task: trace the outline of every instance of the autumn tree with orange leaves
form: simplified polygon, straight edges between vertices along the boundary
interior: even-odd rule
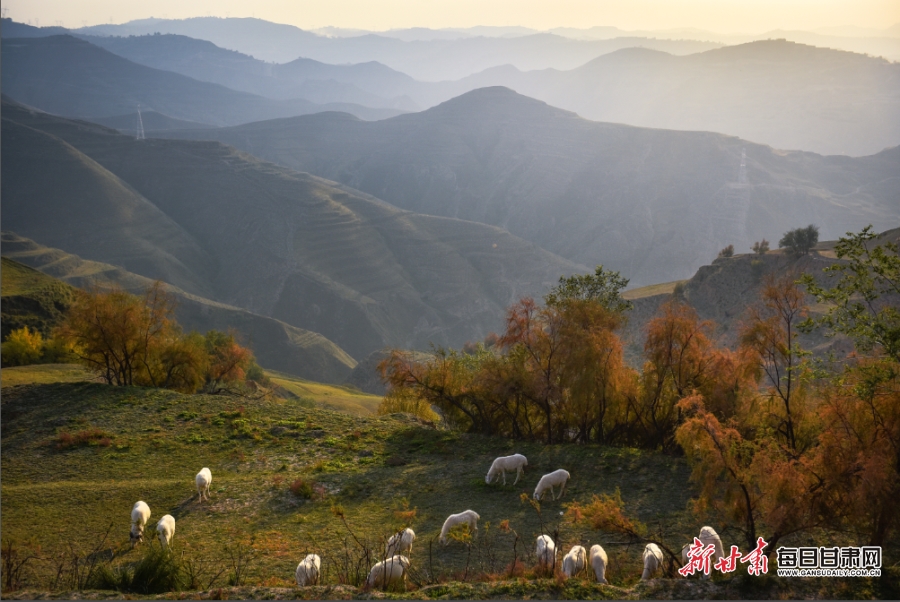
[[[196,333],[184,334],[174,317],[175,301],[158,280],[140,296],[133,295],[119,288],[104,290],[95,289],[78,295],[57,334],[69,344],[74,355],[89,369],[99,374],[108,384],[122,386],[136,385],[168,388],[184,392],[194,392],[203,384],[208,392],[221,392],[226,384],[241,380],[252,359],[250,351],[236,343],[233,335],[210,331],[205,337]]]

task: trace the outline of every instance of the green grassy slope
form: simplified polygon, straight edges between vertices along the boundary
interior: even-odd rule
[[[501,328],[505,307],[522,295],[542,295],[560,276],[587,270],[496,227],[453,219],[424,216],[402,211],[372,197],[325,180],[266,163],[218,143],[152,139],[139,142],[104,129],[32,112],[9,102],[3,108],[3,118],[62,139],[126,182],[180,226],[216,261],[214,267],[203,275],[211,280],[214,294],[205,296],[324,335],[356,358],[387,346],[426,349],[430,343],[458,346]],[[43,204],[62,203],[66,195],[66,184],[60,181],[33,210],[57,238],[36,241],[69,250],[66,225],[40,209]],[[37,174],[47,166],[36,161],[30,164]],[[4,226],[16,231],[16,222],[5,217]],[[13,145],[4,143],[4,152],[15,152]]]
[[[234,329],[243,343],[251,348],[262,366],[324,382],[342,382],[356,365],[356,361],[342,349],[322,335],[295,327],[277,320],[191,294],[171,285],[165,286],[176,299],[176,317],[185,330],[204,332],[213,329],[224,331]],[[5,231],[2,235],[2,250],[4,257],[3,283],[6,288],[6,257],[14,258],[32,267],[22,266],[24,270],[38,269],[38,275],[60,287],[67,287],[60,280],[78,288],[119,286],[134,293],[140,293],[153,284],[151,280],[108,264],[88,261],[63,251],[42,246],[30,240]],[[14,286],[17,281],[12,271],[10,286]],[[4,295],[4,312],[6,312],[6,299]]]
[[[2,337],[4,341],[11,331],[26,326],[31,330],[39,332],[46,337],[62,319],[66,310],[74,299],[74,291],[72,287],[27,266],[3,256],[0,272],[0,323],[2,327]]]
[[[900,147],[868,157],[825,157],[809,153],[785,152],[722,134],[651,129],[590,121],[502,87],[477,89],[423,112],[376,122],[363,122],[346,115],[320,114],[208,131],[171,133],[173,137],[218,140],[277,163],[344,183],[411,211],[494,224],[566,258],[591,266],[599,264],[619,271],[637,286],[688,278],[730,243],[741,253],[762,238],[777,242],[786,229],[814,222],[820,226],[822,239],[833,238],[871,223],[889,227],[900,223],[898,170]],[[746,151],[747,184],[739,183],[741,156]]]
[[[399,522],[397,511],[415,508],[410,597],[421,598],[620,598],[891,597],[891,580],[815,580],[733,577],[706,582],[662,579],[639,584],[642,545],[566,522],[559,514],[565,503],[620,489],[628,513],[642,520],[674,550],[700,527],[687,505],[694,492],[684,460],[643,451],[592,446],[548,446],[435,430],[402,415],[368,418],[305,407],[297,402],[180,394],[160,390],[112,387],[88,383],[16,385],[3,388],[2,488],[4,537],[23,550],[41,548],[49,558],[66,545],[79,552],[97,544],[110,526],[110,537],[100,548],[100,556],[120,565],[138,560],[146,546],[131,551],[127,535],[130,507],[140,498],[151,506],[151,526],[166,512],[177,519],[173,548],[180,557],[205,561],[207,570],[230,569],[228,552],[239,544],[254,557],[246,567],[245,588],[215,590],[226,582],[222,576],[203,597],[260,598],[344,598],[358,595],[355,587],[334,588],[346,551],[361,544],[377,551]],[[562,547],[602,543],[609,554],[608,587],[581,580],[504,581],[499,575],[515,556],[529,569],[536,564],[532,544],[541,530],[541,518],[519,495],[530,494],[540,475],[563,466],[573,475],[564,499],[541,504],[544,529],[558,529]],[[460,542],[441,547],[435,540],[446,515],[469,508],[482,515],[471,552]],[[519,485],[486,485],[483,477],[493,457],[518,451],[530,458],[528,470]],[[312,551],[322,556],[324,586],[303,591],[291,588],[296,562]],[[46,591],[55,571],[52,562],[34,565],[22,597]],[[94,428],[108,441],[59,449],[60,433],[75,434]],[[202,465],[212,470],[211,502],[199,504],[192,479]],[[298,478],[314,486],[311,499],[295,496],[288,486]],[[352,535],[331,510],[337,504],[342,508]],[[460,584],[459,578],[480,579],[490,574],[491,583]],[[735,539],[732,533],[720,529],[726,547]],[[442,584],[427,586],[428,574],[434,575]],[[498,529],[502,520],[509,520],[510,532]]]
[[[675,544],[696,528],[686,509],[691,487],[667,488],[663,483],[687,483],[688,470],[682,460],[638,451],[579,446],[541,446],[431,430],[399,415],[377,419],[301,407],[289,401],[252,401],[226,397],[192,396],[139,388],[125,389],[86,383],[8,387],[3,389],[3,537],[51,547],[60,541],[89,539],[114,524],[110,545],[125,561],[138,555],[128,551],[127,530],[130,507],[138,498],[149,502],[154,520],[169,512],[177,519],[176,549],[218,557],[222,545],[253,534],[260,559],[252,568],[251,579],[261,581],[270,577],[290,580],[301,556],[313,550],[323,556],[327,574],[347,533],[330,511],[331,504],[341,504],[356,535],[373,543],[389,533],[404,499],[417,511],[412,527],[418,534],[412,557],[420,566],[426,562],[429,548],[447,514],[471,508],[480,513],[480,549],[471,570],[498,572],[511,561],[514,535],[498,532],[497,525],[507,519],[520,536],[519,553],[531,565],[527,551],[541,527],[536,512],[518,499],[521,492],[530,494],[540,474],[563,466],[574,475],[564,501],[589,499],[591,494],[620,488],[630,511],[651,524],[664,524]],[[560,521],[561,501],[543,503],[544,520],[553,528],[558,527],[566,545],[603,541],[612,558],[609,576],[614,585],[631,585],[638,581],[640,546],[614,546],[618,538],[589,532]],[[518,486],[485,486],[484,475],[495,455],[520,451],[529,457],[529,470]],[[467,551],[464,545],[439,546],[431,546],[434,569],[448,574],[465,568]],[[77,432],[89,428],[101,429],[111,444],[56,450],[57,431]],[[193,498],[193,476],[204,465],[213,472],[212,503],[201,506]],[[296,477],[311,480],[324,487],[324,499],[304,500],[290,493],[288,486]],[[494,570],[490,571],[487,544],[494,545]]]

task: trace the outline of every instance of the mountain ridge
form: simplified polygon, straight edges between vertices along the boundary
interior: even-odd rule
[[[831,238],[868,224],[900,222],[896,173],[900,158],[898,146],[867,158],[825,157],[812,153],[779,151],[730,136],[707,132],[684,132],[591,121],[500,86],[472,91],[428,110],[376,122],[364,122],[330,113],[213,130],[172,132],[170,137],[218,140],[282,165],[334,180],[414,212],[472,220],[498,226],[577,263],[617,269],[637,286],[686,278],[730,243],[743,250],[762,238],[777,240],[786,228],[815,221],[822,227],[822,236]],[[740,183],[742,153],[746,161],[746,183]]]

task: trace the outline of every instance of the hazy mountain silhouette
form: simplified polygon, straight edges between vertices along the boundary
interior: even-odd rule
[[[302,57],[333,64],[362,63],[377,61],[422,81],[455,80],[497,65],[512,64],[523,70],[551,68],[571,69],[603,54],[623,48],[643,46],[677,54],[688,54],[719,47],[720,43],[686,40],[671,40],[640,37],[625,37],[616,39],[581,41],[545,33],[509,38],[481,36],[447,40],[407,41],[375,34],[335,38],[324,37],[292,26],[248,18],[197,17],[183,20],[148,19],[117,25],[100,25],[73,30],[79,34],[124,36],[152,34],[156,32],[177,34],[210,41],[220,47],[238,51],[266,61],[284,63]]]
[[[386,346],[427,349],[430,343],[460,345],[501,327],[506,305],[524,295],[542,295],[562,275],[587,270],[495,227],[466,221],[413,214],[333,182],[266,163],[220,143],[153,139],[138,141],[103,127],[35,112],[11,102],[2,103],[4,228],[89,259],[121,264],[139,275],[168,279],[162,269],[174,270],[180,288],[321,334],[358,359]],[[90,176],[109,183],[96,193],[83,184]],[[147,205],[144,213],[159,220],[134,219],[136,209]],[[80,203],[72,203],[72,192],[83,189]],[[175,271],[183,263],[192,270]],[[187,248],[176,253],[176,242]]]
[[[328,110],[343,110],[367,119],[385,118],[402,112],[394,109],[377,109],[347,104],[319,105],[302,99],[274,100],[137,64],[84,41],[70,36],[2,39],[2,93],[26,104],[59,115],[83,118],[116,116],[133,112],[138,105],[174,118],[216,125],[225,125]]]
[[[268,63],[238,52],[221,48],[210,42],[179,35],[168,34],[121,37],[79,36],[91,43],[138,64],[182,74],[201,81],[217,83],[226,87],[276,99],[302,98],[318,103],[349,102],[371,107],[419,110],[418,106],[404,94],[422,85],[410,77],[376,62],[371,62],[353,65],[330,65],[308,59],[298,59],[285,64]]]
[[[607,54],[571,71],[551,70],[524,72],[509,67],[494,69],[454,83],[457,92],[492,85],[502,85],[591,119],[660,128],[722,132],[783,149],[797,149],[829,154],[868,155],[900,143],[900,64],[861,55],[775,40],[751,43],[680,57],[647,49],[629,49]]]
[[[216,139],[280,164],[342,182],[411,211],[477,221],[498,226],[585,266],[600,263],[620,271],[637,285],[687,278],[729,243],[742,251],[763,237],[776,242],[788,228],[815,222],[826,239],[872,223],[885,225],[900,222],[900,147],[865,158],[825,157],[809,153],[785,152],[720,134],[670,131],[593,122],[504,88],[482,88],[430,109],[378,122],[364,122],[345,114],[327,113],[214,130],[173,132],[170,136]],[[745,178],[741,174],[742,152],[746,152]]]
[[[176,298],[176,318],[184,329],[204,333],[212,329],[223,331],[235,330],[242,343],[252,348],[261,366],[322,382],[342,383],[356,366],[356,361],[336,345],[321,335],[294,327],[279,321],[193,295],[171,285],[166,285],[166,290]],[[85,260],[64,251],[43,246],[11,232],[2,232],[2,254],[69,284],[81,288],[117,286],[136,294],[141,294],[153,284],[152,280],[105,263]]]
[[[653,50],[634,48],[609,53],[568,72],[550,69],[524,72],[510,65],[496,67],[454,82],[420,82],[376,62],[354,65],[328,65],[304,58],[282,65],[272,65],[209,43],[171,34],[120,38],[89,38],[101,46],[135,62],[275,98],[302,97],[315,102],[352,102],[368,106],[410,109],[429,107],[474,89],[500,84],[590,119],[669,129],[715,131],[786,149],[806,150],[827,154],[867,155],[900,143],[900,66],[870,57],[780,41],[757,42],[680,57]]]

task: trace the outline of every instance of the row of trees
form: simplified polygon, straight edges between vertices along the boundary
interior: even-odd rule
[[[139,297],[117,288],[106,291],[96,290],[79,294],[55,336],[64,341],[73,355],[88,368],[98,373],[108,384],[124,386],[136,385],[167,388],[185,392],[203,391],[210,393],[219,393],[248,377],[261,378],[262,374],[249,349],[238,344],[233,333],[225,333],[213,330],[204,335],[194,332],[184,333],[174,317],[174,300],[163,288],[158,281]]]
[[[759,301],[743,317],[737,349],[718,347],[711,338],[715,325],[700,320],[690,307],[673,299],[648,323],[642,370],[626,366],[618,333],[628,305],[619,294],[628,281],[599,267],[593,275],[562,279],[541,305],[527,298],[508,309],[506,328],[493,345],[478,345],[470,353],[438,349],[430,361],[418,362],[396,350],[380,367],[392,395],[417,400],[437,409],[446,421],[466,430],[549,443],[588,442],[641,447],[687,454],[701,488],[698,509],[711,512],[743,532],[752,550],[759,535],[765,535],[771,549],[786,535],[828,525],[857,531],[859,538],[878,546],[899,527],[895,501],[900,495],[900,326],[900,266],[895,245],[876,246],[870,229],[841,240],[834,251],[842,261],[829,268],[837,277],[830,288],[822,288],[807,276],[804,291],[793,276],[765,279]],[[857,352],[832,364],[815,361],[797,345],[798,332],[820,326],[855,339]],[[808,292],[833,308],[826,316],[811,320],[807,305]]]

